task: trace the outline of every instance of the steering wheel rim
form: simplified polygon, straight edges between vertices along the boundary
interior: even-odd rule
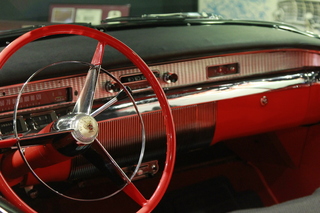
[[[158,81],[152,72],[143,60],[131,49],[123,43],[115,38],[109,35],[94,29],[77,25],[70,25],[65,24],[61,25],[55,25],[43,27],[37,29],[29,32],[21,36],[8,45],[0,54],[0,70],[10,57],[23,46],[31,42],[40,38],[55,35],[64,34],[79,35],[93,38],[99,42],[96,51],[103,51],[105,46],[110,46],[118,51],[128,58],[144,75],[148,81],[156,95],[160,104],[166,128],[167,142],[166,157],[165,166],[157,188],[149,199],[145,199],[131,181],[124,189],[124,190],[131,198],[141,206],[141,209],[137,211],[138,213],[151,212],[159,202],[164,194],[169,184],[173,171],[175,161],[176,147],[176,138],[174,124],[171,110],[165,95]],[[1,191],[8,200],[25,212],[35,212],[17,196],[6,182],[2,174],[0,172],[0,185],[2,186]],[[102,58],[94,58],[93,61],[98,64],[102,62]]]

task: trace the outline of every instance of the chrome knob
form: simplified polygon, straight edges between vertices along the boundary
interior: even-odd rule
[[[105,90],[108,92],[112,92],[110,93],[114,92],[118,92],[120,91],[120,87],[115,83],[108,81],[107,81],[105,85]]]
[[[166,72],[168,73],[164,73],[163,76],[163,81],[167,83],[174,83],[178,81],[178,75],[174,73],[172,73]]]

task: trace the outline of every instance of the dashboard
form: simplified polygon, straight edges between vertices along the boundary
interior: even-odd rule
[[[257,133],[269,130],[268,125],[255,131],[256,127],[252,127],[249,132],[243,134],[244,129],[235,127],[241,125],[241,120],[236,116],[240,111],[233,109],[227,113],[231,118],[226,125],[235,124],[231,134],[216,118],[224,111],[217,106],[225,100],[233,101],[245,97],[277,91],[309,87],[318,81],[319,53],[305,50],[293,49],[282,49],[278,50],[231,54],[177,61],[149,66],[165,91],[174,115],[178,137],[178,149],[182,151],[189,151],[210,145],[220,140],[245,134]],[[0,126],[1,138],[8,138],[13,137],[12,117],[18,94],[21,93],[17,114],[17,129],[19,134],[25,135],[36,134],[43,128],[58,118],[69,113],[77,100],[86,78],[86,74],[77,74],[61,77],[57,77],[29,82],[21,91],[22,84],[0,87],[1,122]],[[120,90],[119,82],[131,89],[140,112],[147,121],[147,139],[151,141],[150,151],[148,159],[157,159],[165,150],[159,151],[158,141],[165,139],[165,128],[159,116],[159,105],[147,81],[137,68],[129,69],[113,69],[100,74],[96,89],[94,107],[97,108],[112,99]],[[111,131],[112,126],[116,123],[119,130],[127,130],[127,122],[139,127],[139,121],[134,117],[135,112],[132,104],[122,100],[96,117],[101,129],[99,139],[105,146],[117,153],[125,153],[129,145],[140,143],[139,129],[133,129],[129,131]],[[52,65],[57,67],[67,64],[77,66],[82,65],[88,69],[89,65],[82,62],[69,61]],[[268,105],[268,99],[261,95],[259,106]],[[134,163],[131,157],[122,160],[123,166]],[[284,120],[277,122],[278,126],[286,125]],[[293,113],[288,109],[288,118]],[[194,140],[185,140],[190,137]],[[280,114],[279,109],[275,113]],[[298,120],[302,123],[306,121]],[[220,128],[225,130],[220,132]]]

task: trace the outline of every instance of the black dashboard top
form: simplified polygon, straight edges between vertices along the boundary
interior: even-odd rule
[[[225,24],[211,24],[172,26],[161,26],[134,28],[114,30],[104,29],[107,33],[125,43],[149,64],[167,63],[172,61],[234,53],[252,51],[256,51],[278,49],[301,49],[320,50],[320,39],[315,36],[298,33],[294,31],[276,27],[269,24],[242,24],[229,22]],[[47,39],[42,39],[27,45],[12,56],[0,71],[0,85],[3,86],[11,84],[24,82],[33,72],[45,66],[54,62],[69,60],[73,60],[90,62],[94,52],[97,42],[94,40],[81,36],[60,36]],[[116,51],[107,48],[104,57],[104,62],[103,67],[110,69],[129,67],[133,65],[126,58]],[[83,71],[81,70],[72,70],[67,67],[54,70],[49,75],[47,74],[43,77],[52,77],[75,74]]]

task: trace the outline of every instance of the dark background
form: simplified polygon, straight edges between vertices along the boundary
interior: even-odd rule
[[[117,5],[122,5],[131,4],[130,15],[135,16],[139,16],[143,14],[158,13],[183,12],[197,12],[197,0],[116,0],[66,0],[62,1],[56,0],[0,0],[0,20],[17,20],[40,21],[48,21],[49,9],[51,4],[94,4]]]

